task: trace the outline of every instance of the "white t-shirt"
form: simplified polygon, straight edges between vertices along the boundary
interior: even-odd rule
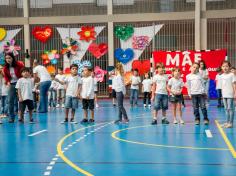
[[[98,91],[98,82],[96,78],[92,78],[94,79],[94,91]]]
[[[119,74],[115,76],[113,80],[114,82],[114,86],[116,87],[114,87],[116,92],[123,92],[124,96],[126,93],[126,88],[124,82],[124,78]]]
[[[20,88],[20,90],[23,101],[26,100],[33,100],[33,96],[32,91],[34,87],[34,84],[31,78],[21,78],[17,81],[16,88],[17,90],[18,88],[18,92]]]
[[[94,79],[90,76],[88,77],[83,77],[82,80],[82,85],[81,96],[83,99],[87,99],[85,98],[89,97],[89,99],[94,99]]]
[[[143,85],[143,92],[151,92],[152,82],[152,80],[148,78],[149,79],[144,79],[142,83]]]
[[[166,75],[162,75],[156,74],[153,78],[153,83],[157,84],[156,85],[156,89],[155,93],[158,94],[163,94],[167,95],[168,94],[167,89],[168,76]]]
[[[14,70],[14,67],[10,67],[10,69],[11,81],[9,82],[14,83],[18,82],[17,81],[17,77]]]
[[[67,83],[66,96],[67,96],[77,97],[78,93],[77,95],[78,91],[79,85],[81,85],[81,78],[77,75],[78,76],[74,76],[70,75],[72,76],[66,77],[65,82]]]
[[[234,74],[232,73],[227,73],[229,74],[224,73],[221,75],[222,91],[222,97],[225,98],[234,98],[234,94],[233,83],[235,83],[236,82],[236,78]]]
[[[51,79],[50,75],[46,68],[43,66],[40,65],[36,66],[33,70],[34,75],[36,72],[39,78],[40,78],[40,82],[50,81]]]
[[[58,81],[52,80],[51,84],[50,89],[57,90],[59,86],[60,83],[56,82]],[[65,80],[64,79],[64,81],[65,81]],[[64,88],[64,85],[63,86]]]
[[[178,92],[183,88],[184,84],[182,79],[180,78],[181,79],[177,79],[173,77],[168,81],[168,85],[171,87],[171,91],[174,92]]]
[[[135,85],[135,86],[132,84],[137,84],[141,83],[141,80],[139,76],[132,76],[131,79],[131,89],[139,89],[139,85]]]
[[[1,95],[3,96],[7,96],[9,91],[9,86],[6,85],[6,82],[4,78],[2,78],[1,83],[2,84],[1,89]]]
[[[55,77],[55,79],[57,79],[61,82],[65,82],[66,77],[67,76],[63,74],[61,75],[62,74],[57,74]],[[58,85],[57,89],[65,89],[64,85],[59,83],[58,81]]]
[[[221,89],[221,74],[217,74],[215,79],[216,81],[216,89]]]
[[[188,94],[191,95],[204,94],[205,92],[204,80],[203,79],[201,75],[200,74],[200,73],[195,74],[191,74],[191,73],[187,75],[186,78],[187,82]]]

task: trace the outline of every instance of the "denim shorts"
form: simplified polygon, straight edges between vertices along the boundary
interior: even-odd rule
[[[78,107],[78,98],[76,97],[66,96],[65,103],[65,108],[67,108],[70,109],[68,108],[77,109]]]
[[[162,109],[163,110],[167,110],[168,108],[168,95],[164,94],[156,94],[155,98],[154,107],[155,110],[158,111]]]

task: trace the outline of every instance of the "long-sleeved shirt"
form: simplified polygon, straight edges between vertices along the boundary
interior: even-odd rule
[[[199,73],[195,74],[190,73],[190,75],[189,73],[186,77],[187,82],[186,82],[188,90],[188,94],[191,95],[204,94],[205,92],[204,80],[200,74]]]
[[[113,90],[114,88],[116,92],[123,92],[123,94],[126,94],[126,90],[123,77],[120,75],[116,75],[113,79],[113,87],[114,85]]]

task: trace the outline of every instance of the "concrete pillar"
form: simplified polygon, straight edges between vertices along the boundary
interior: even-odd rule
[[[108,59],[109,57],[108,61],[108,65],[110,66],[114,66],[114,34],[113,30],[114,32],[113,22],[108,22]],[[107,0],[107,13],[108,15],[112,15],[113,13],[113,1],[111,0]]]
[[[29,22],[28,24],[24,24],[24,51],[25,53],[27,49],[29,54],[30,54],[30,29]],[[29,0],[23,0],[23,13],[24,17],[29,18]],[[30,67],[30,58],[25,58],[25,65],[26,67]]]
[[[201,49],[204,50],[208,49],[207,46],[207,18],[202,16],[201,17],[201,22],[200,20],[201,24],[200,23],[201,27]],[[206,0],[201,0],[201,12],[205,12],[206,10]]]
[[[201,21],[200,23],[201,19],[201,0],[195,0],[195,50],[200,50],[201,48]]]

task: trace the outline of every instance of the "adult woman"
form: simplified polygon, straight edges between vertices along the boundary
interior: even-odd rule
[[[35,80],[38,77],[40,80],[40,100],[38,110],[39,113],[46,113],[48,110],[48,99],[47,94],[51,84],[51,77],[47,70],[44,66],[38,64],[38,63],[35,59],[34,63],[34,67],[33,71]]]
[[[200,66],[199,71],[199,72],[202,77],[204,81],[205,93],[207,97],[207,100],[209,100],[208,92],[209,90],[209,73],[207,69],[207,67],[204,61],[202,59],[199,63]]]
[[[15,87],[18,80],[21,76],[20,70],[24,67],[24,64],[22,62],[16,61],[15,57],[13,53],[6,53],[5,56],[5,65],[3,69],[4,77],[6,83],[9,87],[8,102],[9,100],[9,123],[14,123],[16,112],[17,114],[18,108],[18,103],[16,89]]]

